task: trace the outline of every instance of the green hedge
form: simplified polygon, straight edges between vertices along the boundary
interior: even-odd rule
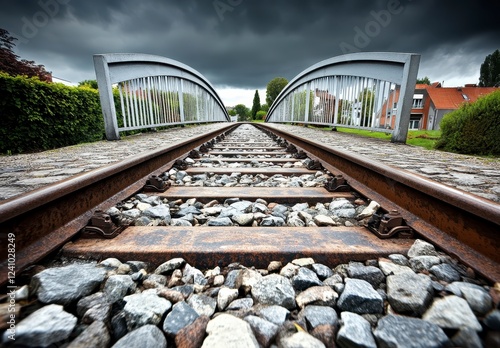
[[[480,98],[474,103],[467,103],[458,109],[444,116],[440,124],[442,132],[441,138],[436,144],[436,148],[444,150],[466,154],[485,155],[500,155],[500,91],[496,91]]]
[[[0,153],[20,153],[47,150],[86,142],[90,142],[103,139],[104,127],[98,92],[94,89],[86,87],[71,87],[60,84],[40,82],[37,78],[12,77],[0,72],[0,125]]]

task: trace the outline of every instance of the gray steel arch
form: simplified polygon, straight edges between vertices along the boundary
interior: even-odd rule
[[[416,81],[420,59],[420,55],[412,53],[380,52],[363,52],[343,55],[324,60],[304,70],[289,82],[287,86],[283,89],[271,106],[265,122],[294,122],[290,115],[286,116],[280,115],[280,120],[276,115],[279,108],[283,106],[291,94],[301,89],[309,90],[313,82],[324,78],[347,77],[356,79],[366,79],[392,84],[398,87],[399,95],[397,102],[396,122],[394,130],[391,130],[393,142],[405,142],[407,135],[410,117],[414,88]],[[310,103],[310,93],[306,95],[306,115],[300,123],[319,123],[317,122],[308,122],[307,116]],[[358,127],[362,128],[368,128],[381,131],[373,127]],[[288,110],[293,110],[294,106],[288,106]],[[328,122],[332,125],[339,125],[334,122]],[[390,100],[386,100],[386,109]],[[369,85],[363,80],[362,85]],[[338,108],[338,104],[333,107]]]
[[[99,90],[100,98],[105,124],[106,136],[108,140],[120,140],[119,132],[125,130],[155,127],[164,125],[188,123],[230,121],[230,118],[222,101],[215,89],[201,73],[182,63],[168,58],[153,55],[133,53],[115,53],[111,54],[97,54],[93,56],[94,64]],[[119,127],[113,94],[113,88],[114,84],[124,84],[123,88],[124,92],[134,88],[130,101],[130,106],[127,96],[122,96],[122,89],[120,89],[120,97],[123,111],[126,111],[125,102],[132,113],[138,113],[146,124],[132,120],[131,125],[124,127]],[[165,93],[173,93],[177,92],[176,106],[179,110],[178,121],[168,121],[167,117],[163,117],[163,122],[153,121],[154,108],[169,108],[168,104],[173,100],[172,94],[165,97]],[[195,119],[188,121],[184,119],[184,104],[183,99],[185,86],[196,92],[196,115]],[[198,101],[198,92],[204,91],[205,97],[212,97],[213,104],[207,106],[207,100]],[[211,109],[217,114],[211,115],[200,115],[199,109],[204,107]],[[151,92],[152,85],[165,90]],[[128,85],[127,81],[132,81]],[[140,94],[140,98],[135,98]],[[147,122],[149,118],[152,122]]]

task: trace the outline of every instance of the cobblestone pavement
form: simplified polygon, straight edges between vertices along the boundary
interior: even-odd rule
[[[104,141],[67,147],[39,153],[0,157],[0,201],[59,181],[124,159],[140,153],[175,144],[194,136],[223,127],[223,124],[211,124],[193,127],[175,128],[155,133],[149,133],[126,137],[119,141],[108,142]],[[333,147],[339,150],[344,150],[360,154],[388,165],[404,169],[424,176],[437,181],[500,203],[500,159],[484,158],[428,150],[418,147],[396,144],[376,139],[361,137],[344,133],[332,132],[318,129],[280,124],[274,124],[273,126]]]

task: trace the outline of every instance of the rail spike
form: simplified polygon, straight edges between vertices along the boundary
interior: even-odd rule
[[[143,188],[144,191],[149,192],[164,192],[171,186],[170,182],[162,180],[162,179],[155,175],[151,175]]]
[[[81,238],[99,238],[110,239],[114,238],[120,234],[127,226],[116,226],[109,215],[100,210],[96,210],[90,220],[88,225],[82,229]]]
[[[386,214],[381,215],[377,214],[372,215],[371,219],[367,223],[366,227],[377,236],[382,239],[386,239],[394,237],[403,238],[413,238],[413,229],[405,224],[404,220],[400,213],[396,210],[392,210],[392,211]]]
[[[332,179],[325,183],[325,188],[330,192],[349,192],[351,191],[351,187],[347,184],[347,182],[343,176],[341,175],[336,175],[336,176],[332,178]]]
[[[319,170],[317,171],[323,170],[323,167],[320,161],[318,160],[312,160],[307,163],[307,169],[312,170]]]

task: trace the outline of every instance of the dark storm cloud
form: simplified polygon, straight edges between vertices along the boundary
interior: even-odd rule
[[[497,0],[461,1],[443,0],[439,1],[381,0],[374,1],[290,0],[151,0],[147,1],[117,0],[43,0],[12,1],[0,0],[0,26],[18,37],[18,55],[44,65],[57,76],[75,81],[94,78],[92,55],[96,53],[119,52],[137,52],[162,55],[188,64],[206,76],[213,84],[244,88],[263,88],[272,77],[283,76],[290,79],[304,69],[321,60],[351,51],[390,51],[413,52],[422,54],[419,76],[427,75],[432,79],[450,78],[477,74],[485,56],[500,47],[499,6]]]

